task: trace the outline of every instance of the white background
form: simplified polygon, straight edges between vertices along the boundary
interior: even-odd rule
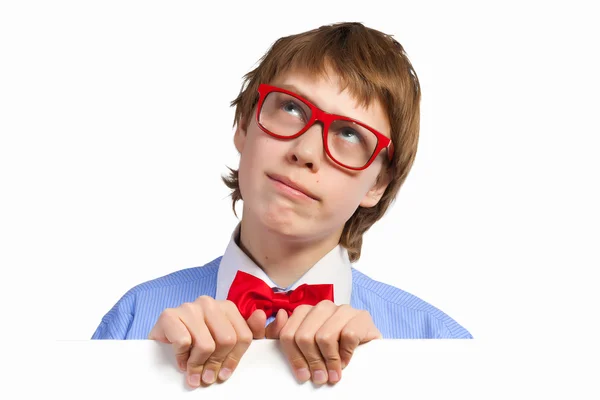
[[[548,348],[578,360],[572,366],[556,361],[562,368],[582,367],[597,348],[598,320],[599,214],[600,151],[598,29],[592,2],[439,2],[423,1],[169,2],[120,0],[96,2],[4,2],[0,8],[0,203],[2,292],[6,314],[25,324],[18,332],[56,339],[89,339],[105,313],[130,287],[180,269],[200,266],[221,255],[237,222],[221,175],[239,164],[233,141],[233,109],[228,106],[240,90],[241,80],[277,38],[336,22],[356,21],[394,36],[404,46],[420,78],[423,94],[420,142],[416,162],[392,209],[365,236],[362,259],[355,266],[371,277],[407,290],[446,312],[482,342],[514,349]]]

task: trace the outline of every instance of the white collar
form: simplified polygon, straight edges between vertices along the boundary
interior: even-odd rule
[[[302,284],[333,284],[334,292],[334,303],[338,305],[345,304],[350,304],[352,285],[351,263],[346,249],[338,245],[322,258],[297,281],[287,288],[279,288],[286,291],[294,289]],[[272,288],[277,286],[260,267],[259,267],[240,249],[235,240],[239,233],[240,225],[239,223],[233,233],[229,243],[220,263],[217,280],[216,300],[226,300],[232,282],[238,270],[246,272],[259,278]]]

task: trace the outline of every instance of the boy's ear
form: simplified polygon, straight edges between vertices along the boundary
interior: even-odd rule
[[[242,125],[244,125],[244,119],[240,118],[239,122],[236,125],[236,130],[234,136],[234,144],[239,153],[241,154],[244,147],[245,142],[246,138],[246,128]]]
[[[359,205],[365,208],[370,208],[375,206],[379,201],[383,195],[387,187],[391,181],[391,175],[388,170],[382,178],[381,176],[381,181],[374,184],[372,188],[368,191],[363,199]]]

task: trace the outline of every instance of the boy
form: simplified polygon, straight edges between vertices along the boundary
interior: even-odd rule
[[[420,88],[418,79],[401,45],[390,36],[356,23],[340,23],[279,39],[263,57],[258,67],[247,74],[240,95],[231,103],[236,107],[234,143],[240,154],[240,167],[223,180],[232,191],[234,214],[236,201],[243,199],[243,215],[223,256],[201,267],[182,270],[136,286],[126,293],[103,318],[92,339],[151,339],[173,344],[178,364],[192,387],[228,379],[253,339],[277,338],[299,381],[336,383],[358,345],[377,338],[472,338],[468,331],[441,311],[409,293],[371,279],[353,268],[351,263],[359,259],[363,234],[384,214],[404,182],[414,160],[418,143]]]

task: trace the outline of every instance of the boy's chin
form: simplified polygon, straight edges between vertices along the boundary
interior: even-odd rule
[[[320,211],[318,208],[300,204],[283,197],[276,196],[264,199],[259,206],[254,208],[264,215],[262,219],[284,220],[289,223],[293,223],[318,219],[317,213]]]
[[[314,231],[314,227],[311,228],[310,224],[303,218],[297,215],[267,214],[262,215],[259,219],[261,227],[257,227],[257,229],[264,229],[272,233],[291,238],[299,238],[304,237]]]

